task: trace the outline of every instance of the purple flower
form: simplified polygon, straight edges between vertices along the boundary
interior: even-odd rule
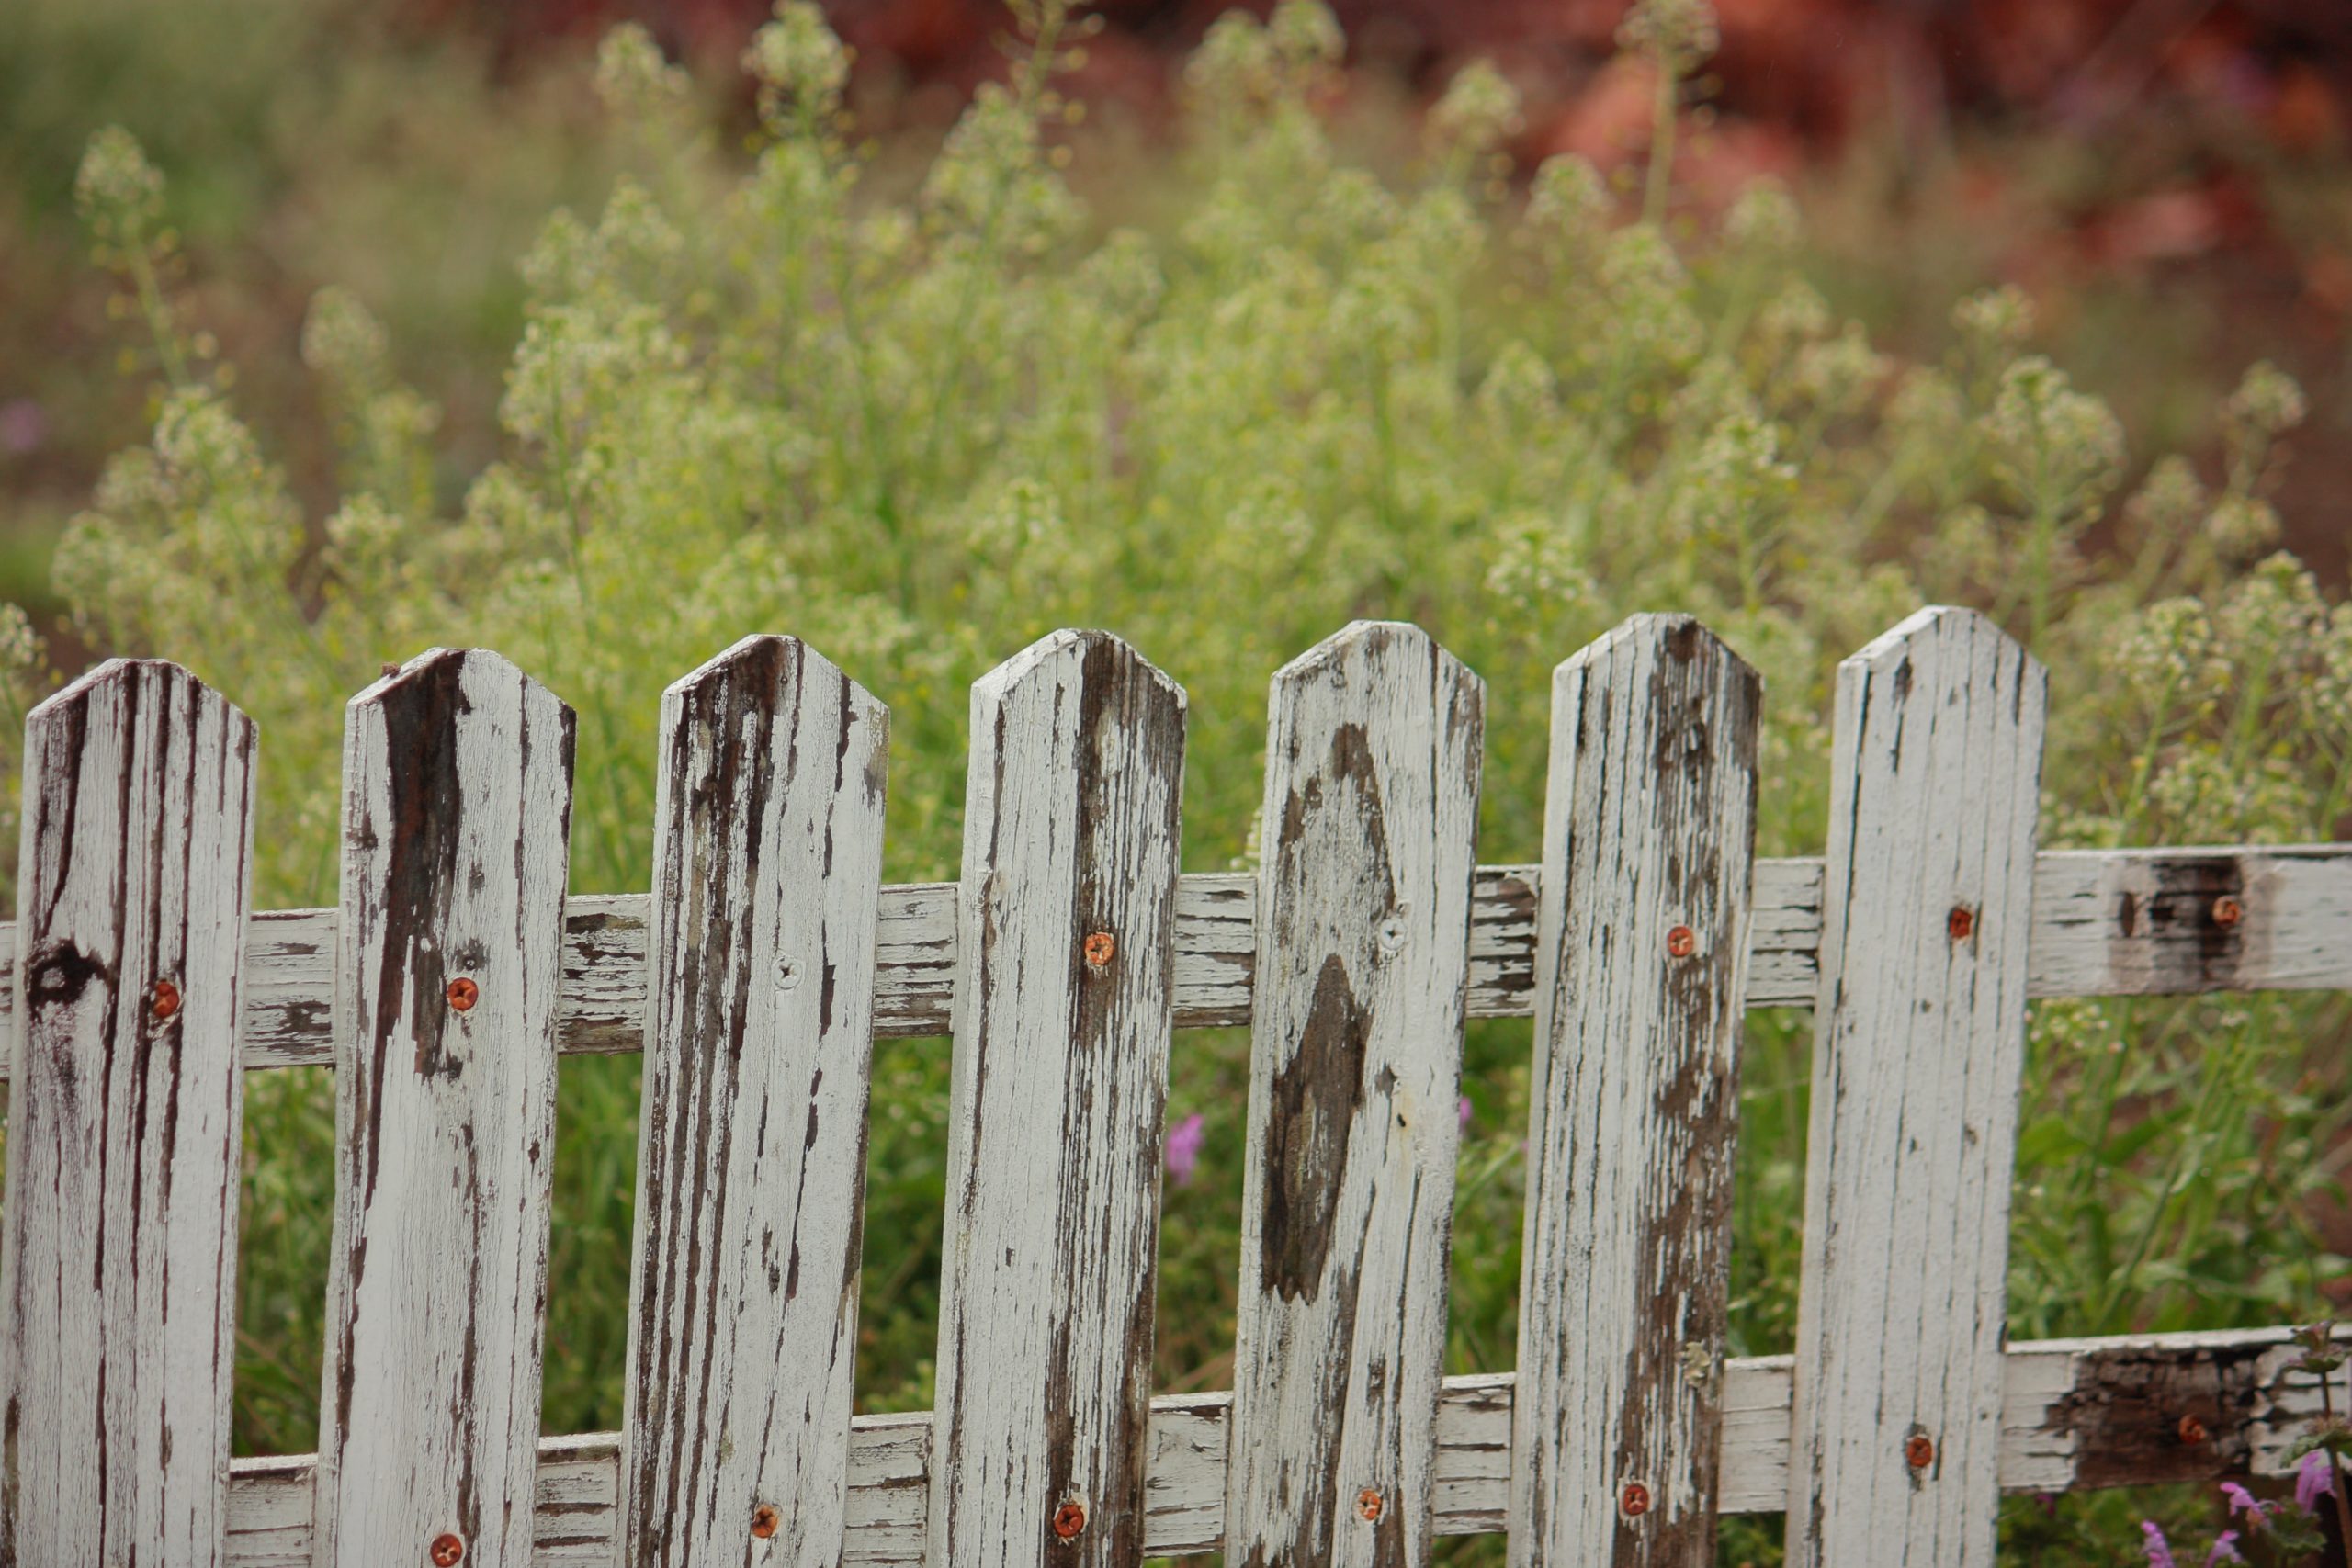
[[[2242,1562],[2245,1561],[2237,1548],[2239,1534],[2236,1530],[2225,1530],[2217,1537],[2206,1561],[2206,1568],[2215,1568],[2216,1564],[2227,1562]]]
[[[2143,1533],[2146,1559],[2151,1568],[2177,1568],[2165,1536],[2154,1521],[2143,1521],[2142,1528]]]
[[[1459,1123],[1461,1131],[1467,1132],[1470,1128],[1473,1118],[1473,1106],[1469,1097],[1464,1095],[1459,1101]]]
[[[1193,1179],[1205,1138],[1204,1114],[1195,1112],[1179,1121],[1167,1135],[1165,1156],[1166,1167],[1179,1186],[1189,1186]]]
[[[2263,1505],[2241,1484],[2233,1482],[2223,1482],[2220,1488],[2228,1504],[2228,1514],[2233,1517],[2242,1512],[2252,1512],[2258,1519],[2263,1512]]]
[[[2333,1458],[2324,1450],[2316,1450],[2305,1456],[2297,1472],[2295,1497],[2298,1506],[2306,1512],[2316,1513],[2317,1498],[2333,1493],[2335,1488]]]

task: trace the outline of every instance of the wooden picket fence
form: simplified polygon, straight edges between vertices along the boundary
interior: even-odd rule
[[[1409,625],[1352,625],[1274,678],[1261,868],[1251,875],[1179,874],[1184,694],[1112,635],[1057,632],[974,687],[963,874],[956,885],[882,886],[887,710],[795,639],[748,638],[665,694],[650,897],[567,897],[572,714],[494,652],[430,651],[358,694],[347,709],[340,908],[248,915],[256,733],[236,708],[170,663],[112,660],[42,705],[28,721],[18,922],[8,931],[11,1100],[0,1281],[0,1560],[33,1568],[169,1564],[878,1563],[1108,1565],[1220,1547],[1233,1564],[1419,1564],[1439,1534],[1508,1531],[1513,1564],[1710,1564],[1721,1512],[1787,1510],[1791,1562],[1873,1568],[1988,1563],[1999,1495],[2273,1471],[2318,1398],[2281,1331],[2004,1345],[2007,1219],[2028,998],[2352,987],[2352,847],[2037,852],[2044,671],[1979,615],[1925,610],[1840,667],[1826,858],[1755,861],[1758,680],[1696,621],[1640,615],[1558,667],[1542,863],[1476,863],[1484,696],[1478,678]],[[229,1459],[243,1070],[333,1063],[339,1150],[319,1454]],[[543,1438],[538,1413],[558,1052],[646,1052],[624,1430]],[[875,1035],[954,1036],[936,1411],[852,1417],[869,1054]],[[1167,1070],[1173,1029],[1248,1023],[1254,1034],[1234,1391],[1154,1399],[1149,1386]],[[1797,1005],[1818,1020],[1797,1353],[1732,1360],[1724,1354],[1740,1035],[1747,1007]],[[1536,1019],[1517,1373],[1442,1377],[1464,1018]]]

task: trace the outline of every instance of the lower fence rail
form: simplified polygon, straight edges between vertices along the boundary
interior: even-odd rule
[[[2006,1349],[1999,1479],[2005,1493],[2046,1494],[2287,1472],[2289,1447],[2322,1410],[2317,1380],[2301,1371],[2292,1327],[2022,1342]],[[1151,1402],[1145,1550],[1157,1556],[1218,1551],[1223,1542],[1229,1393],[1163,1395]],[[919,1565],[925,1560],[932,1411],[860,1416],[851,1428],[846,1562]],[[1509,1501],[1514,1373],[1448,1377],[1440,1407],[1434,1492],[1436,1534],[1463,1535],[1501,1532]],[[542,1568],[611,1562],[618,1512],[618,1433],[545,1438],[539,1451],[533,1562]],[[1720,1506],[1723,1513],[1770,1513],[1785,1506],[1791,1435],[1792,1357],[1735,1359],[1725,1364]],[[228,1562],[241,1568],[310,1568],[313,1455],[235,1460],[230,1489]]]

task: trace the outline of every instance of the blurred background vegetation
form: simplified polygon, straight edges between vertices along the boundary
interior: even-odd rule
[[[1633,609],[1697,611],[1769,676],[1762,853],[1818,852],[1833,662],[1927,598],[1978,604],[2030,642],[2056,681],[2045,842],[2102,844],[2343,838],[2352,772],[2346,310],[2352,310],[2352,12],[2279,0],[1795,0],[1283,5],[1266,22],[1212,5],[877,0],[767,13],[737,0],[653,5],[19,0],[0,11],[0,595],[25,608],[0,634],[14,708],[105,652],[187,661],[264,725],[263,902],[330,903],[341,699],[430,642],[497,645],[582,711],[576,888],[645,886],[655,694],[663,682],[751,629],[799,632],[893,705],[892,875],[954,874],[969,680],[1056,624],[1110,625],[1190,688],[1187,865],[1250,863],[1266,682],[1277,664],[1356,615],[1419,619],[1490,682],[1486,861],[1535,855],[1548,666]],[[2011,1319],[2018,1337],[2270,1323],[2317,1314],[2345,1291],[2346,998],[2268,997],[2038,1008],[2018,1183]],[[250,1083],[239,1442],[282,1452],[313,1441],[334,1097],[326,1076],[296,1070]],[[546,1425],[559,1432],[616,1420],[635,1141],[633,1062],[565,1063]],[[860,1396],[867,1409],[927,1404],[944,1137],[942,1042],[878,1047]],[[1205,1117],[1199,1172],[1169,1190],[1159,1362],[1167,1388],[1227,1382],[1247,1043],[1215,1032],[1179,1038],[1170,1114]],[[1746,1076],[1734,1354],[1784,1350],[1792,1326],[1810,1021],[1756,1014]],[[1511,1361],[1528,1027],[1472,1031],[1451,1371]],[[2171,1495],[2014,1506],[2007,1536],[2020,1561],[2126,1562],[2143,1510],[2193,1529],[2208,1500]],[[1772,1560],[1770,1520],[1733,1528],[1726,1562]]]

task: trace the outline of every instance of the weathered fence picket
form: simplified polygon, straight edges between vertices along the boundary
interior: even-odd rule
[[[1998,1479],[2008,1205],[2024,1043],[2027,964],[2046,686],[2045,671],[1988,620],[1971,610],[1923,610],[1842,663],[1838,672],[1820,1003],[1817,1008],[1787,1540],[1792,1563],[1969,1568],[1993,1561]]]
[[[968,963],[957,993],[929,1532],[933,1560],[981,1568],[1032,1562],[1130,1568],[1144,1555],[1144,1498],[1184,732],[1184,694],[1134,650],[1109,634],[1058,632],[1015,656],[974,686],[959,928]]]
[[[1099,631],[1049,636],[975,685],[963,875],[956,885],[881,886],[887,710],[793,638],[749,637],[664,695],[651,894],[568,896],[571,714],[496,653],[435,649],[353,699],[346,735],[342,907],[246,916],[255,739],[236,710],[171,665],[110,661],[37,709],[28,724],[19,916],[0,936],[12,1111],[0,1236],[0,1565],[780,1562],[1132,1568],[1145,1556],[1221,1550],[1238,1564],[1420,1564],[1436,1535],[1509,1531],[1512,1562],[1706,1563],[1720,1513],[1786,1511],[1792,1564],[1987,1564],[1999,1495],[2277,1471],[2319,1400],[2283,1330],[2003,1345],[2007,1204],[2028,998],[2352,987],[2352,845],[2036,852],[2043,671],[1981,615],[1923,611],[1841,666],[1827,856],[1755,862],[1757,678],[1687,616],[1637,616],[1559,668],[1542,863],[1474,863],[1485,702],[1478,679],[1414,626],[1357,623],[1275,678],[1259,871],[1179,876],[1184,694],[1135,649]],[[227,1460],[242,1072],[297,1063],[336,1067],[338,1162],[319,1455]],[[537,1411],[558,1050],[647,1052],[623,1432],[541,1437]],[[953,1030],[936,1409],[851,1416],[871,1042]],[[1149,1383],[1170,1031],[1253,1028],[1235,1392],[1151,1398]],[[1746,1007],[1813,1005],[1817,1036],[1798,1346],[1794,1357],[1723,1359],[1739,1041]],[[1464,1020],[1535,1018],[1519,1371],[1441,1378]]]
[[[1619,1565],[1712,1563],[1714,1554],[1738,1056],[1755,824],[1760,684],[1755,674],[1693,619],[1639,615],[1560,666],[1555,679],[1526,1213],[1512,1447],[1511,1562],[1528,1568],[1596,1556]]]
[[[768,1541],[767,1562],[828,1568],[841,1558],[856,1328],[876,903],[880,882],[888,715],[878,702],[794,638],[755,637],[672,687],[663,697],[653,874],[655,890],[621,1485],[625,1563],[684,1565],[741,1557],[746,1541]]]
[[[343,894],[336,993],[337,1170],[312,1551],[322,1566],[422,1560],[480,1568],[520,1568],[530,1561],[554,1133],[555,1011],[568,860],[573,748],[572,712],[498,654],[437,649],[413,661],[351,701],[345,748]]]
[[[1358,622],[1283,669],[1272,689],[1259,933],[1226,1549],[1235,1564],[1400,1565],[1427,1560],[1458,1132],[1457,1113],[1483,726],[1483,690],[1478,679],[1415,626]]]
[[[254,727],[241,712],[174,665],[114,660],[41,704],[27,721],[20,888],[19,993],[31,1000],[16,1017],[0,1299],[0,1562],[95,1568],[138,1562],[208,1565],[221,1562],[225,1544],[243,1086],[234,1045],[254,822]]]

